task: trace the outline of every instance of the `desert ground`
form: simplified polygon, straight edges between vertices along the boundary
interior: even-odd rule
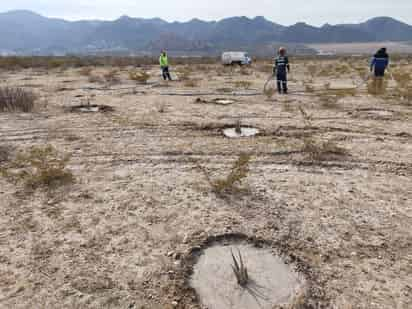
[[[410,81],[411,60],[400,58],[394,62],[383,88],[376,92],[365,78],[368,68],[367,59],[291,59],[289,95],[279,95],[273,91],[273,81],[263,90],[271,70],[270,61],[260,61],[249,68],[223,67],[219,64],[174,65],[171,58],[172,82],[162,82],[158,66],[126,67],[57,68],[53,69],[32,68],[0,71],[1,87],[18,87],[35,94],[34,108],[27,113],[5,110],[0,113],[1,176],[0,182],[0,308],[204,308],[202,300],[190,284],[190,277],[198,255],[212,243],[244,242],[268,248],[280,256],[305,279],[306,286],[298,300],[274,308],[327,308],[412,309],[412,99]],[[223,135],[223,129],[239,126],[259,128],[259,134],[251,137],[229,138]]]

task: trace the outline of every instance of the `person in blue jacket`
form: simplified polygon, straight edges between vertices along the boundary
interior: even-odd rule
[[[373,72],[375,77],[384,77],[385,73],[386,70],[389,64],[389,56],[387,52],[386,48],[381,48],[373,57],[372,59],[370,68],[371,72]]]
[[[281,47],[278,52],[278,56],[279,57],[275,58],[273,70],[273,74],[276,75],[278,92],[281,93],[287,94],[288,90],[287,81],[287,75],[290,71],[290,66],[288,57],[286,55],[286,49],[283,47]]]

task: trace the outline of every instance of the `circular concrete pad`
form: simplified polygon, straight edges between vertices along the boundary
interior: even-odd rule
[[[232,138],[251,137],[256,135],[260,133],[259,129],[255,128],[241,127],[240,129],[240,133],[236,128],[228,128],[223,131],[223,134],[227,137]]]
[[[194,268],[190,283],[199,296],[201,303],[209,309],[271,309],[276,305],[285,305],[293,301],[293,298],[304,289],[304,280],[297,275],[289,266],[284,263],[280,257],[273,255],[270,249],[265,249],[257,248],[252,245],[245,244],[241,244],[233,247],[217,245],[210,247],[203,252]],[[239,249],[249,274],[250,282],[244,289],[238,285],[231,266],[233,262],[231,254],[231,248],[236,257]]]

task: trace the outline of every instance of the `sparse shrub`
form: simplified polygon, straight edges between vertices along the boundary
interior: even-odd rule
[[[399,97],[407,103],[409,103],[408,104],[412,102],[412,85],[408,85],[408,86],[404,88],[396,89],[395,91],[399,96]]]
[[[92,83],[104,83],[104,81],[102,77],[98,75],[92,74],[91,74],[88,79],[89,82]]]
[[[340,64],[335,67],[335,72],[336,72],[338,76],[340,76],[351,73],[351,67],[346,64]]]
[[[0,166],[3,162],[7,162],[9,160],[11,151],[11,147],[10,146],[0,145]]]
[[[236,81],[235,83],[234,81],[234,86],[237,88],[250,89],[253,84],[252,82],[248,81]]]
[[[322,77],[328,77],[332,75],[333,73],[331,66],[327,66],[327,67],[321,69],[317,74],[317,76]]]
[[[330,89],[324,92],[328,95],[333,95],[338,97],[340,98],[352,96],[355,96],[357,92],[357,89],[355,88],[342,88],[336,89]]]
[[[120,79],[118,75],[118,70],[113,69],[103,75],[105,81],[110,84],[116,84],[120,82]]]
[[[180,81],[186,81],[191,79],[192,69],[190,66],[182,66],[177,69],[178,77]]]
[[[15,160],[9,163],[1,173],[9,179],[9,180],[16,183],[21,182],[29,189],[36,189],[42,187],[48,189],[52,189],[64,185],[72,183],[75,180],[72,174],[66,167],[69,157],[59,155],[55,148],[50,145],[43,147],[32,147],[29,151],[18,154]]]
[[[149,74],[145,71],[132,71],[130,72],[129,73],[129,78],[134,81],[141,83],[147,83],[147,82],[150,78],[150,74]]]
[[[252,72],[248,69],[244,67],[241,67],[240,69],[240,73],[241,75],[248,76],[252,74]]]
[[[198,166],[204,173],[208,181],[211,186],[213,191],[217,194],[221,195],[225,193],[228,193],[236,191],[237,185],[242,183],[242,181],[246,178],[249,171],[249,166],[251,158],[251,155],[247,154],[241,154],[235,162],[231,168],[230,173],[224,178],[219,179],[215,180],[212,180],[206,170],[200,166]]]
[[[303,119],[304,123],[306,127],[311,127],[312,125],[313,116],[307,113],[303,108],[304,107],[299,106],[298,108],[301,115]]]
[[[82,76],[86,76],[87,77],[91,76],[93,69],[90,67],[84,67],[79,70],[79,74]]]
[[[411,73],[400,70],[397,70],[393,71],[392,75],[397,84],[396,88],[395,89],[391,94],[393,96],[401,99],[403,103],[405,103],[409,104],[412,100],[412,78]]]
[[[183,85],[186,87],[193,88],[197,87],[198,85],[198,81],[194,79],[188,79],[186,80],[185,80]]]
[[[302,152],[307,153],[312,160],[320,160],[324,159],[329,155],[335,155],[344,156],[348,154],[348,152],[345,148],[341,147],[331,140],[326,141],[322,141],[318,140],[313,137],[307,137],[303,139],[303,143]]]
[[[33,110],[36,97],[32,91],[27,90],[23,88],[5,87],[0,87],[0,112],[13,112],[20,111],[26,113],[30,112]]]
[[[221,66],[217,67],[216,71],[216,75],[219,76],[223,76],[228,75],[233,73],[233,68],[229,66]]]
[[[334,95],[320,95],[319,98],[322,108],[333,109],[339,108],[339,105],[337,104],[339,99],[340,98]]]

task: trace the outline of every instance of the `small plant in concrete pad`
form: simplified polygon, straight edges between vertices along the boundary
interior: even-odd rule
[[[241,119],[237,120],[235,128],[235,132],[239,134],[243,133],[242,132],[241,125],[241,120],[239,120]]]
[[[249,281],[249,277],[248,273],[247,268],[244,264],[242,256],[240,252],[240,250],[238,250],[238,256],[239,260],[238,261],[233,252],[231,249],[231,254],[233,262],[233,265],[231,265],[232,268],[237,280],[237,282],[241,287],[245,287],[248,285]]]

